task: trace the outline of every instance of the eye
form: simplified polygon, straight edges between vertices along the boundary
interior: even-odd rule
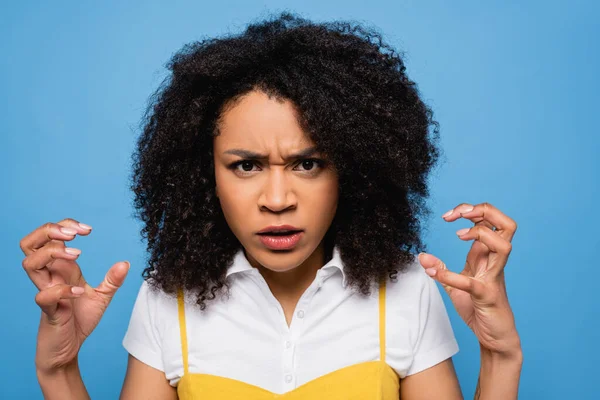
[[[300,167],[302,171],[309,172],[315,172],[319,169],[323,167],[325,163],[323,160],[312,158],[314,159],[306,159],[302,160],[298,163],[296,167]]]
[[[311,160],[304,160],[301,164],[301,166],[307,170],[311,170],[315,165],[315,161]]]
[[[252,172],[254,167],[256,166],[255,162],[248,160],[240,160],[229,165],[229,168],[233,170],[234,172],[243,173],[241,174]]]
[[[240,163],[239,166],[241,166],[243,171],[249,172],[253,170],[252,169],[254,165],[252,162],[248,161],[244,161]]]

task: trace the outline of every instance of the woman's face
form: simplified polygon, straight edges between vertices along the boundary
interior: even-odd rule
[[[289,101],[281,102],[259,91],[251,91],[223,113],[218,136],[213,140],[216,189],[225,218],[230,228],[242,245],[250,262],[256,267],[260,265],[273,271],[288,271],[307,262],[322,262],[322,241],[335,216],[338,200],[338,178],[334,168],[325,159],[323,155],[313,151],[315,143],[310,140],[298,124],[293,106]],[[292,232],[259,233],[263,230],[275,229],[287,224]],[[312,254],[321,255],[318,261]]]

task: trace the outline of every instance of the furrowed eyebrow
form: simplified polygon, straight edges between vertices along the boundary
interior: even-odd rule
[[[231,149],[224,152],[226,154],[231,154],[236,155],[242,158],[252,160],[257,160],[266,159],[269,157],[266,155],[242,149]],[[287,160],[292,159],[296,159],[309,157],[318,152],[316,147],[311,147],[302,150],[298,153],[292,154],[285,158]]]

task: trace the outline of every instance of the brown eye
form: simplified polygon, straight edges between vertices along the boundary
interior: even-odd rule
[[[302,161],[302,168],[306,169],[304,170],[310,171],[312,168],[314,163],[313,161],[305,160],[306,161]]]
[[[252,171],[253,165],[253,163],[249,161],[245,161],[241,163],[242,168],[245,172],[249,172]]]
[[[305,159],[297,163],[294,169],[303,172],[313,174],[317,174],[325,165],[325,161],[320,159],[312,158],[310,159]]]
[[[228,166],[228,168],[239,174],[247,175],[252,172],[255,172],[260,169],[256,162],[251,160],[241,160],[233,163]]]

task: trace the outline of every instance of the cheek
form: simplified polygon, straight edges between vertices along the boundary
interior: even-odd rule
[[[227,172],[219,168],[218,167],[215,171],[216,188],[215,189],[224,215],[229,225],[234,229],[232,225],[239,221],[239,215],[243,215],[243,210],[242,212],[244,201],[238,194],[239,192],[235,183],[236,182],[228,177]]]
[[[244,208],[244,203],[238,196],[234,196],[229,192],[221,189],[219,191],[219,199],[222,212],[226,222],[233,234],[241,241],[244,236],[244,233],[247,228],[248,223],[248,213]]]
[[[243,191],[237,190],[229,186],[223,186],[219,185],[217,190],[219,197],[219,199],[223,213],[230,224],[238,222],[239,224],[241,218],[247,215],[247,211],[249,199],[245,198],[248,194]]]
[[[309,204],[308,208],[312,210],[318,210],[317,214],[322,218],[326,220],[332,218],[337,208],[339,192],[338,191],[338,180],[330,179],[325,181],[317,187],[314,187],[307,191],[307,195],[305,198],[305,202]]]

